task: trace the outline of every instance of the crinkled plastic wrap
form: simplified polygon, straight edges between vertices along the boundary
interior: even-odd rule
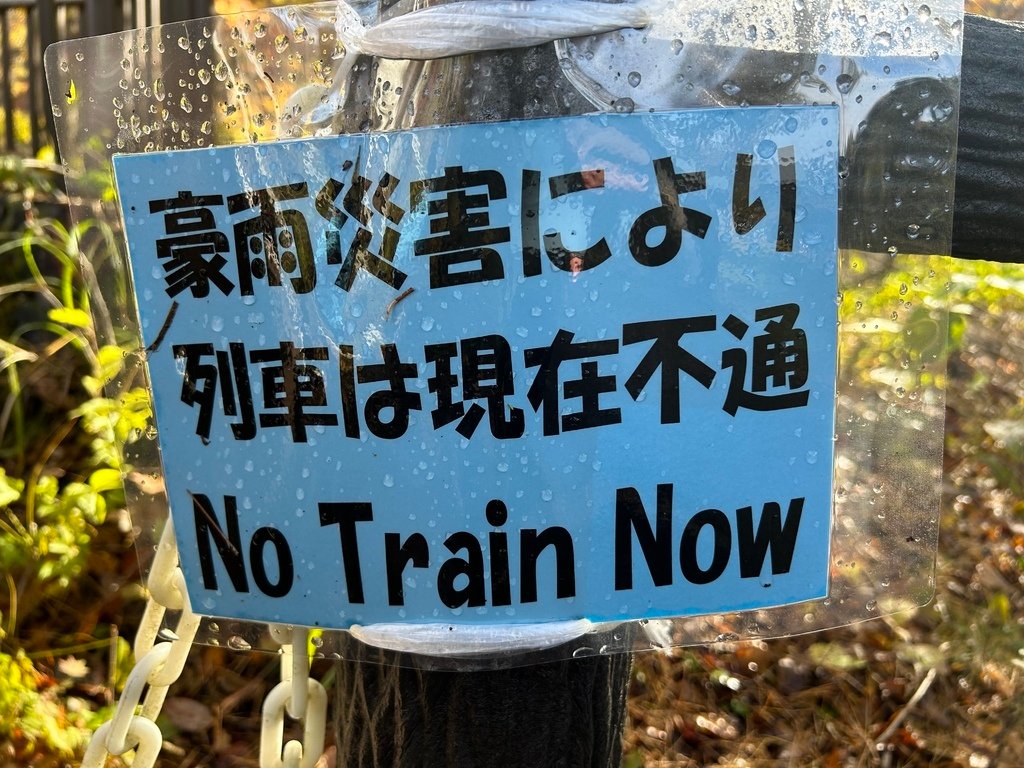
[[[958,101],[962,6],[954,1],[911,8],[898,2],[734,2],[562,3],[538,2],[374,3],[323,3],[199,20],[54,45],[47,51],[47,71],[74,214],[78,220],[96,219],[121,234],[125,223],[113,192],[112,157],[334,136],[375,137],[423,128],[604,115],[614,116],[728,108],[724,116],[765,107],[828,108],[835,139],[838,253],[818,266],[836,285],[824,303],[837,305],[835,389],[814,392],[828,401],[833,425],[831,505],[825,513],[824,596],[787,605],[724,614],[711,606],[627,621],[584,615],[537,623],[507,613],[471,623],[441,611],[434,621],[393,622],[321,621],[316,647],[327,657],[344,655],[350,638],[404,652],[407,663],[473,668],[715,641],[775,637],[839,626],[923,605],[932,596],[942,469],[946,312],[941,299],[950,244]],[[123,373],[109,387],[113,397],[147,385],[147,351],[160,346],[151,327],[144,342],[127,247],[92,265],[95,301],[108,319],[105,342],[129,351]],[[127,489],[145,568],[169,510],[158,423],[125,445]],[[193,598],[193,610],[211,614],[197,640],[239,648],[260,647],[269,615],[254,620],[218,615]],[[385,307],[401,321],[415,295],[396,295]],[[572,318],[577,294],[552,292],[556,306]],[[654,482],[637,490],[653,521]],[[168,198],[190,187],[186,178],[162,187]],[[744,277],[719,274],[726,288]],[[213,556],[229,557],[211,538]],[[593,134],[614,144],[616,132]],[[175,517],[191,525],[192,509]],[[588,460],[584,474],[603,471]],[[620,447],[623,457],[643,449]]]

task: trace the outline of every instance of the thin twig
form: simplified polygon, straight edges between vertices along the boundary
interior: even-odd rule
[[[169,309],[163,324],[153,342],[146,349],[146,353],[154,353],[159,348],[171,326],[178,310],[179,306],[178,301],[173,301]]]
[[[50,459],[56,450],[77,424],[79,417],[75,416],[56,429],[44,446],[39,458],[33,466],[26,485],[25,508],[25,516],[26,524],[30,527],[35,523],[35,504],[39,481]]]
[[[937,670],[933,667],[928,672],[915,692],[907,702],[903,709],[899,711],[877,740],[877,744],[884,744],[888,742],[912,711],[925,695],[932,684],[937,674]]]
[[[230,551],[234,555],[239,556],[240,554],[235,546],[221,528],[219,523],[212,511],[207,508],[202,500],[203,496],[192,492],[186,489],[186,492],[193,502],[194,508],[201,512],[208,522],[213,533]]]
[[[396,306],[414,292],[415,288],[410,287],[388,304],[385,313],[385,319],[389,319],[392,312]]]

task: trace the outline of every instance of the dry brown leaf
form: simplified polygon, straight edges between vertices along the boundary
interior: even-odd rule
[[[182,697],[173,697],[166,700],[163,707],[163,713],[172,724],[181,731],[190,732],[200,732],[208,730],[213,725],[213,716],[209,707],[205,704],[193,699]]]

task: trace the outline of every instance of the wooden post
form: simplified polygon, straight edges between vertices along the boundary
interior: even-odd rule
[[[614,768],[620,762],[620,732],[625,720],[625,699],[632,659],[629,654],[573,659],[553,663],[471,673],[400,668],[398,656],[350,641],[337,668],[335,723],[339,768],[527,767]],[[1014,55],[1024,45],[1024,26],[969,15],[965,20],[953,253],[960,257],[1024,262],[1024,130],[1024,100],[1019,96],[1024,77],[1024,56]],[[896,236],[892,242],[902,253],[927,253],[926,240]],[[937,201],[922,199],[916,204],[924,214]]]

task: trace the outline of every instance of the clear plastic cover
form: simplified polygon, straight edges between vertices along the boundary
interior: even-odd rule
[[[492,17],[462,15],[466,29],[458,37],[508,49],[417,60],[374,57],[367,32],[408,12],[405,4],[326,3],[193,21],[54,45],[47,52],[47,70],[74,215],[124,232],[112,176],[112,157],[326,136],[375,136],[419,128],[599,114],[664,114],[700,108],[815,107],[834,109],[838,183],[837,354],[834,400],[833,472],[826,596],[781,607],[633,621],[575,620],[538,624],[469,626],[442,615],[432,624],[355,626],[352,638],[405,652],[406,663],[474,668],[645,648],[796,634],[860,621],[924,604],[932,594],[942,467],[946,309],[923,300],[946,281],[944,257],[950,250],[962,7],[953,2],[910,9],[898,3],[804,3],[653,3],[641,4],[648,25],[516,48],[514,32],[494,43]],[[148,387],[145,345],[154,346],[154,328],[144,343],[127,247],[92,266],[95,306],[105,320],[105,343],[128,352],[110,386],[111,396],[124,397]],[[144,567],[169,510],[156,423],[125,445],[127,489]],[[265,642],[264,622],[212,615],[199,633],[199,641],[249,649]],[[349,634],[325,622],[316,645],[325,656],[348,655]],[[518,3],[487,3],[498,18]],[[928,256],[903,254],[899,245],[909,241]],[[186,186],[160,186],[169,199]],[[653,510],[654,486],[640,490]]]

